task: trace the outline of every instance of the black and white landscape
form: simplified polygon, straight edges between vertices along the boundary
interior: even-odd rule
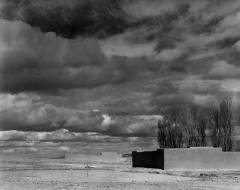
[[[191,146],[211,146],[222,147],[224,151],[240,151],[240,0],[63,0],[0,0],[0,189],[145,189],[240,189],[240,171],[193,171],[189,173],[185,171],[165,171],[153,169],[136,169],[131,167],[131,152],[161,148],[183,148]],[[181,130],[181,143],[171,141],[170,145],[160,136],[167,136],[166,132],[160,130],[163,124],[172,128],[176,138]],[[214,120],[214,113],[218,115]]]

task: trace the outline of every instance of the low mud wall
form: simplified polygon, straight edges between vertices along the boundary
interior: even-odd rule
[[[187,148],[165,149],[160,149],[156,151],[138,152],[132,152],[132,163],[133,167],[139,167],[156,168],[168,170],[175,169],[240,169],[240,152],[224,152],[219,148],[212,148],[205,147],[201,148]]]
[[[189,148],[185,149],[165,149],[164,152],[164,168],[167,169],[240,169],[240,152],[224,152],[223,153],[221,149],[207,148]]]

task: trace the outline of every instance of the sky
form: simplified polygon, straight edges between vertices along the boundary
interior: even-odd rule
[[[240,1],[234,0],[88,0],[0,0],[0,142],[0,152],[30,152],[55,151],[76,153],[94,151],[116,151],[125,152],[157,148],[157,123],[161,116],[161,109],[167,106],[174,106],[188,103],[205,106],[227,93],[233,93],[233,106],[240,105]]]

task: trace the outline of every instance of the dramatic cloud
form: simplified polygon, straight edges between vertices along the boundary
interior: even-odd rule
[[[42,101],[40,104],[38,98],[33,95],[21,94],[19,95],[12,95],[9,102],[1,112],[0,123],[1,121],[1,130],[7,132],[1,137],[7,140],[62,140],[81,140],[81,138],[85,138],[84,133],[97,133],[103,135],[118,137],[152,137],[156,136],[156,126],[160,116],[158,115],[109,115],[99,110],[82,110],[74,108],[66,108],[43,103]],[[13,102],[17,102],[16,107],[13,107]],[[33,136],[23,132],[30,132]],[[3,99],[8,95],[0,97]]]
[[[99,44],[95,39],[84,39],[66,40],[56,36],[52,33],[44,34],[21,22],[12,22],[0,21],[0,35],[1,45],[5,48],[0,53],[0,57],[1,63],[0,67],[1,71],[1,90],[7,92],[36,91],[52,91],[61,89],[80,88],[78,87],[87,88],[109,84],[117,84],[132,80],[144,73],[150,71],[152,64],[144,61],[144,58],[138,58],[130,59],[126,57],[114,56],[109,60],[104,56],[100,49]]]
[[[43,150],[45,145],[41,143],[60,142],[56,146],[58,151],[77,151],[80,146],[88,150],[92,147],[88,143],[94,144],[99,151],[103,145],[107,150],[115,150],[117,146],[125,150],[130,147],[154,147],[157,130],[157,122],[161,117],[161,112],[167,107],[174,107],[189,104],[196,104],[205,106],[223,96],[231,94],[233,98],[233,104],[236,109],[240,104],[240,11],[240,1],[234,0],[226,1],[222,0],[184,1],[172,0],[165,1],[153,0],[67,0],[1,0],[0,5],[0,117],[1,141],[10,143],[14,140],[41,142],[38,146],[31,145],[39,151]],[[14,145],[3,150],[7,152],[22,151],[20,146],[18,150]],[[46,145],[51,150],[50,145]]]
[[[79,0],[70,0],[66,2],[65,0],[51,0],[51,2],[47,1],[37,0],[30,1],[18,0],[4,0],[2,4],[0,15],[2,18],[12,20],[21,20],[33,26],[39,27],[42,31],[47,32],[52,31],[64,37],[72,38],[78,35],[82,35],[86,36],[95,35],[99,37],[103,37],[117,33],[121,32],[127,27],[128,23],[127,14],[126,16],[121,7],[121,1],[103,0],[93,0],[87,1]]]
[[[126,153],[135,150],[150,148],[152,149],[156,148],[156,138],[138,137],[112,137],[107,135],[103,135],[96,133],[78,133],[70,132],[65,129],[49,132],[30,132],[8,131],[4,131],[0,133],[1,146],[0,147],[0,152],[5,154],[20,153],[41,153],[42,156],[47,156],[55,155],[55,153],[69,153],[67,152],[76,153],[87,153],[91,152],[95,153],[99,153],[103,151],[116,151],[118,148],[120,152]]]

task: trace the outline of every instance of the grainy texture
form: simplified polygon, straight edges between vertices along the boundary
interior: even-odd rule
[[[61,189],[66,190],[79,190],[84,189],[88,190],[97,189],[115,189],[120,190],[124,189],[141,190],[152,190],[156,189],[161,190],[200,190],[204,189],[219,190],[238,190],[240,186],[240,171],[209,171],[205,170],[185,171],[164,171],[159,169],[133,168],[131,166],[130,158],[126,158],[119,161],[112,162],[103,160],[98,156],[89,156],[88,163],[83,159],[83,155],[76,155],[67,157],[64,159],[45,159],[41,158],[30,159],[24,158],[24,161],[19,162],[17,157],[7,156],[2,156],[0,164],[0,190],[57,190]]]
[[[47,190],[64,189],[70,190],[91,189],[131,189],[135,190],[142,189],[160,189],[169,190],[200,190],[204,189],[219,190],[238,190],[240,186],[240,176],[235,174],[224,175],[220,174],[208,175],[202,175],[197,178],[193,177],[170,176],[166,174],[149,173],[145,171],[130,171],[126,172],[117,170],[111,171],[104,170],[100,171],[96,170],[88,172],[90,176],[86,177],[86,171],[82,170],[75,170],[71,171],[67,170],[53,170],[55,171],[48,170],[44,171],[36,170],[30,170],[26,171],[21,171],[17,172],[13,171],[1,171],[2,178],[1,181],[1,190],[39,190],[43,189]]]

